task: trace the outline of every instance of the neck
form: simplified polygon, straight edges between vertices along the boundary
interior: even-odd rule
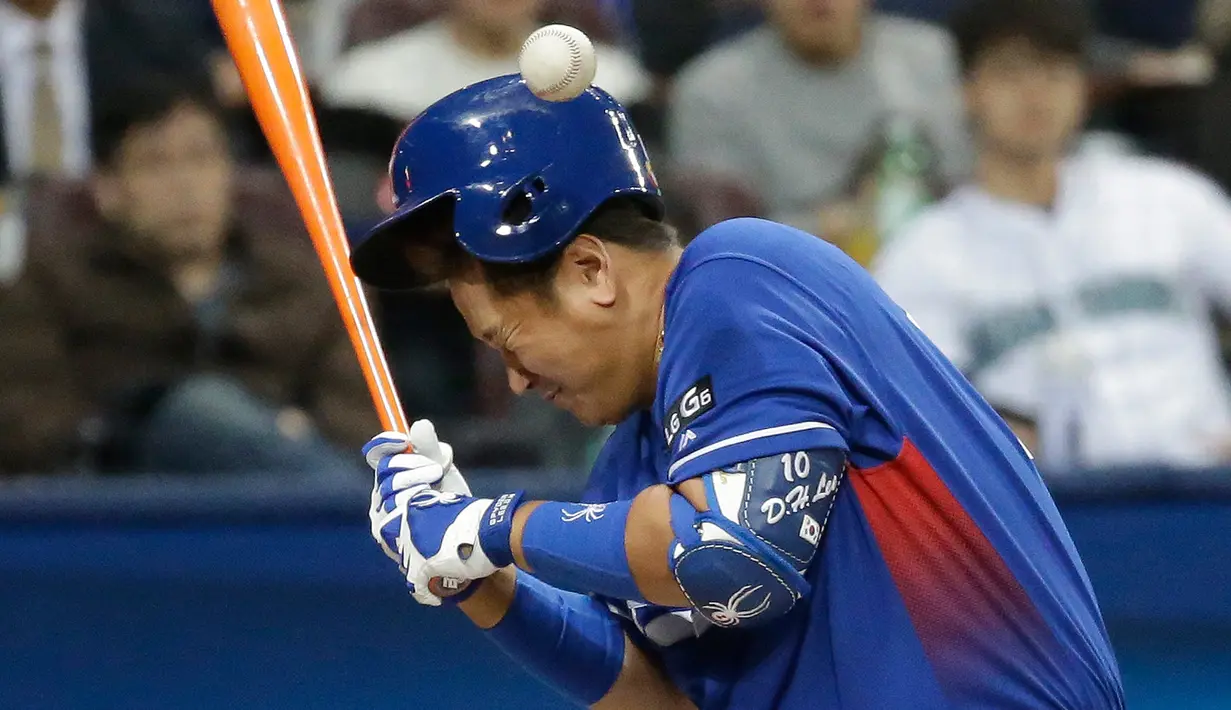
[[[171,271],[171,279],[177,290],[187,301],[194,303],[200,301],[212,292],[216,286],[221,275],[223,259],[222,254],[218,253],[198,256],[174,265]]]
[[[455,39],[462,47],[476,55],[492,59],[502,59],[516,55],[527,37],[533,32],[533,27],[517,23],[512,23],[506,26],[486,27],[470,24],[453,17],[448,23]]]
[[[655,256],[641,272],[642,278],[637,287],[639,297],[632,302],[642,304],[634,315],[638,334],[636,353],[639,362],[646,363],[637,400],[646,408],[651,406],[656,394],[658,375],[660,338],[664,332],[666,287],[681,257],[682,249],[677,247]]]
[[[1058,155],[1033,158],[1022,158],[986,151],[980,157],[976,168],[977,182],[989,194],[1003,199],[1041,207],[1052,207],[1056,197],[1060,159]]]
[[[801,40],[793,40],[789,33],[781,33],[782,38],[791,54],[802,63],[818,69],[837,69],[855,60],[860,54],[863,48],[864,36],[864,28],[861,24],[845,35],[836,37],[829,43],[824,45],[813,45]]]

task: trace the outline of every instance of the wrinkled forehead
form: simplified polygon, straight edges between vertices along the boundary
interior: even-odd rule
[[[466,322],[471,333],[478,339],[500,347],[503,343],[503,337],[513,330],[523,331],[525,326],[537,324],[553,319],[557,314],[556,309],[545,306],[541,297],[532,292],[503,293],[493,287],[483,276],[481,267],[476,266],[449,280],[446,284],[455,306]]]
[[[483,279],[477,266],[448,279],[445,284],[456,308],[462,316],[474,337],[485,342],[492,342],[507,318],[507,299],[499,299]]]

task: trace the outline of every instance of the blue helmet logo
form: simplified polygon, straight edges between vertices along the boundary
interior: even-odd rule
[[[404,256],[403,246],[415,235],[406,226],[426,207],[451,202],[454,236],[464,250],[483,261],[510,263],[532,261],[564,246],[599,205],[614,197],[627,196],[642,200],[656,217],[662,218],[661,194],[641,139],[622,106],[603,90],[593,87],[571,102],[548,102],[535,97],[517,75],[494,78],[460,90],[429,107],[407,127],[395,147],[389,168],[394,194],[395,211],[353,245],[352,266],[362,280],[380,288],[409,288],[421,283]]]

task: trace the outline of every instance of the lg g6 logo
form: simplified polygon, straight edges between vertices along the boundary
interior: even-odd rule
[[[710,376],[707,375],[687,389],[682,396],[669,406],[665,415],[663,427],[667,446],[670,447],[676,436],[696,419],[713,408],[715,401]]]
[[[690,419],[695,417],[701,412],[703,408],[707,408],[711,405],[713,400],[711,391],[707,383],[704,387],[699,386],[695,386],[689,389],[685,394],[680,405],[679,412],[681,416]]]

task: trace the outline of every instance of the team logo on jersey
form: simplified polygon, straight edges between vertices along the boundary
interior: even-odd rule
[[[710,375],[706,375],[687,389],[684,394],[667,408],[664,418],[664,436],[669,449],[676,436],[698,418],[713,408],[715,401]]]

